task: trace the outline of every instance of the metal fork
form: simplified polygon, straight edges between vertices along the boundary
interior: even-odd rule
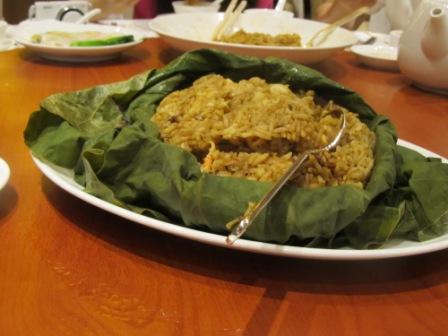
[[[298,157],[289,169],[274,185],[256,205],[248,210],[246,214],[239,217],[231,221],[226,224],[227,227],[233,227],[231,233],[226,238],[226,244],[231,245],[242,236],[261,212],[270,202],[288,181],[293,177],[296,172],[308,158],[310,155],[333,150],[337,145],[341,139],[346,128],[346,116],[344,111],[342,111],[341,119],[339,131],[331,142],[322,148],[306,150]],[[234,223],[238,223],[236,227]]]

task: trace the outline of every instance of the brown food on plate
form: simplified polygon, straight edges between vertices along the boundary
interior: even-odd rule
[[[296,34],[281,34],[273,35],[262,33],[249,33],[243,30],[239,30],[234,33],[230,35],[225,35],[216,41],[222,42],[231,43],[252,45],[267,46],[293,46],[298,47],[302,46],[301,41],[300,35]]]
[[[293,93],[287,85],[266,83],[263,79],[255,77],[237,82],[212,73],[198,79],[188,88],[171,93],[163,99],[151,120],[157,124],[163,141],[180,147],[193,153],[201,163],[202,172],[223,176],[239,177],[260,181],[275,181],[291,166],[295,156],[307,149],[322,147],[330,142],[339,129],[339,111],[345,111],[347,118],[347,129],[335,151],[310,156],[293,181],[296,185],[304,187],[336,186],[344,183],[362,187],[368,179],[374,163],[373,150],[375,142],[375,134],[352,113],[330,101],[323,104],[317,104],[313,91]]]

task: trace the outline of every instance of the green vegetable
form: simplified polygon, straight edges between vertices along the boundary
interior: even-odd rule
[[[74,41],[70,43],[70,46],[75,47],[89,47],[104,46],[108,46],[120,44],[129,43],[134,41],[134,36],[132,35],[124,35],[120,36],[117,36],[104,39],[86,40]]]
[[[286,186],[249,229],[244,237],[262,241],[317,246],[335,247],[349,245],[358,248],[377,247],[390,238],[402,238],[420,241],[445,233],[448,222],[448,166],[435,159],[427,159],[412,151],[396,146],[395,128],[386,117],[377,115],[357,94],[309,68],[284,60],[273,58],[262,59],[237,56],[213,50],[204,49],[187,53],[163,68],[149,71],[122,82],[95,87],[76,92],[57,94],[44,99],[39,110],[32,114],[25,131],[25,141],[35,156],[48,163],[72,169],[78,182],[85,186],[87,192],[136,212],[183,225],[225,234],[225,224],[244,212],[249,202],[258,201],[272,184],[239,179],[202,174],[196,158],[184,150],[161,142],[156,125],[149,121],[159,102],[169,93],[189,85],[197,78],[211,72],[218,73],[235,80],[256,76],[264,78],[269,82],[288,83],[293,90],[310,89],[325,99],[332,100],[359,114],[360,118],[376,133],[375,164],[371,177],[364,190],[349,186],[308,189]]]
[[[41,43],[42,41],[42,35],[40,34],[35,34],[31,36],[31,42],[36,43]]]

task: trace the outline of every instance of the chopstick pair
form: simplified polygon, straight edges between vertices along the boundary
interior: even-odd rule
[[[241,1],[237,7],[238,0],[232,0],[226,10],[224,16],[223,20],[217,25],[214,31],[212,36],[212,40],[220,40],[225,34],[234,24],[246,7],[247,5],[247,1]]]
[[[363,6],[339,19],[333,23],[315,33],[306,44],[306,47],[313,47],[322,43],[327,39],[330,34],[334,32],[337,28],[346,24],[364,14],[369,14],[372,8],[365,6]],[[314,43],[318,36],[320,36],[320,39],[318,43]]]

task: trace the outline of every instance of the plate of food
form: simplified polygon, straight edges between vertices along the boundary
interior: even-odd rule
[[[5,186],[9,179],[10,174],[10,170],[8,165],[1,157],[0,159],[0,191]]]
[[[185,51],[201,48],[213,48],[239,54],[260,57],[274,56],[288,59],[301,64],[311,64],[320,62],[330,57],[336,52],[350,46],[358,41],[354,33],[342,28],[338,28],[317,46],[307,47],[306,44],[315,33],[329,25],[315,21],[289,17],[283,14],[275,15],[265,12],[254,12],[252,13],[243,13],[228,34],[217,40],[213,38],[214,29],[224,20],[224,13],[188,13],[163,15],[155,18],[150,23],[150,28],[158,34],[170,45],[178,50]]]
[[[13,34],[16,41],[23,46],[45,58],[58,61],[71,62],[86,62],[108,60],[119,56],[124,52],[134,47],[143,41],[143,36],[138,31],[121,27],[96,24],[80,24],[50,20],[42,20],[38,21],[25,21],[21,23],[14,29]]]
[[[37,165],[51,180],[80,199],[135,222],[166,232],[213,245],[226,246],[226,237],[232,229],[228,224],[241,215],[263,196],[303,151],[327,143],[339,129],[339,114],[344,111],[348,126],[335,151],[311,156],[293,179],[281,191],[235,244],[228,247],[248,251],[285,256],[321,259],[376,259],[424,253],[448,247],[448,203],[448,167],[446,160],[420,147],[404,142],[397,143],[395,129],[387,117],[376,114],[357,94],[307,67],[282,59],[245,57],[210,49],[203,49],[184,54],[165,67],[137,75],[126,81],[51,96],[42,101],[40,109],[31,115],[25,133],[25,139]]]

